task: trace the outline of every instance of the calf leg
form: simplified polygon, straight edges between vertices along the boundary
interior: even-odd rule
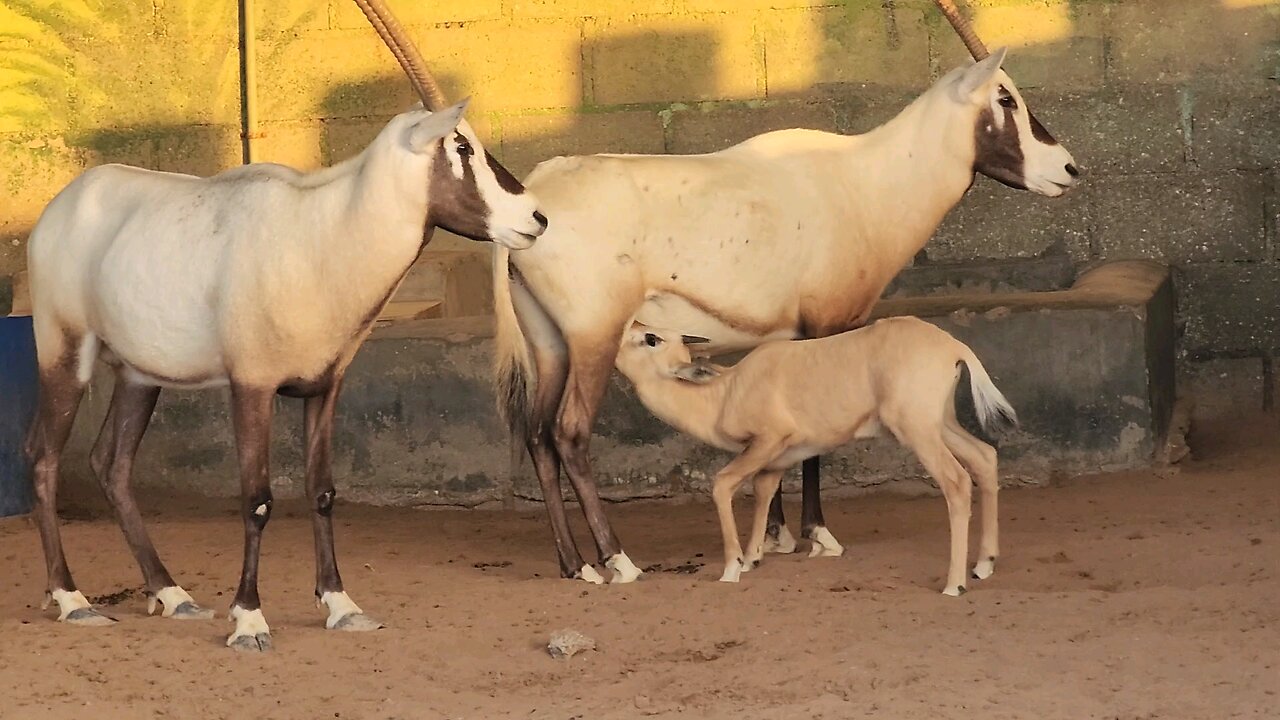
[[[307,496],[311,506],[316,558],[316,581],[315,592],[317,601],[327,607],[329,613],[325,625],[327,629],[354,631],[374,630],[383,627],[380,623],[369,618],[344,590],[336,559],[332,521],[332,512],[336,493],[332,477],[331,460],[333,418],[341,380],[336,378],[323,395],[308,397],[304,402],[305,483]]]
[[[118,375],[107,415],[91,455],[91,465],[143,575],[145,591],[148,596],[148,612],[153,614],[159,602],[163,617],[179,619],[211,619],[214,612],[199,607],[185,590],[177,585],[161,561],[147,532],[130,487],[133,463],[140,443],[151,418],[161,389],[154,386],[131,384]]]
[[[998,457],[995,449],[957,426],[944,428],[944,439],[947,445],[972,475],[979,489],[981,498],[981,529],[978,558],[972,573],[974,579],[982,580],[991,576],[999,553],[998,532]]]
[[[893,428],[896,435],[913,450],[927,471],[937,482],[947,502],[950,530],[950,559],[946,585],[942,593],[951,596],[961,596],[966,590],[964,583],[968,544],[968,527],[971,511],[971,478],[943,441],[939,427],[932,430],[925,428],[904,431],[900,428]]]
[[[111,624],[114,620],[97,612],[75,585],[66,561],[57,518],[57,493],[61,455],[69,436],[85,386],[77,375],[81,339],[65,336],[61,338],[62,346],[53,353],[58,358],[39,369],[39,388],[37,410],[27,438],[26,451],[32,463],[35,501],[34,513],[42,544],[47,570],[47,587],[42,609],[52,601],[58,604],[60,621],[86,626]],[[37,338],[42,337],[38,327]]]
[[[783,470],[762,470],[756,474],[754,479],[755,501],[755,509],[752,528],[742,569],[744,572],[754,569],[763,557],[765,550],[765,538],[768,515],[771,509],[771,499],[775,497],[782,478]]]
[[[257,583],[260,540],[271,514],[272,496],[269,480],[268,456],[274,388],[255,387],[232,383],[232,411],[242,489],[242,513],[245,535],[242,575],[230,612],[230,619],[236,623],[236,628],[228,638],[227,645],[237,650],[265,651],[271,648],[270,631],[261,610]]]
[[[760,471],[771,461],[777,457],[781,443],[773,440],[756,438],[750,444],[747,449],[719,471],[713,481],[712,493],[720,524],[725,562],[720,582],[738,582],[745,563],[732,507],[733,496],[740,485],[748,478]],[[767,495],[757,499],[757,512],[763,511]]]

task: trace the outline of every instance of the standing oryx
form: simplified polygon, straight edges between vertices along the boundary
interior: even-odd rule
[[[554,532],[562,575],[600,583],[600,573],[582,560],[568,527],[558,478],[562,462],[581,503],[601,558],[621,583],[640,575],[613,533],[596,490],[588,452],[591,430],[625,330],[633,320],[710,338],[709,353],[748,348],[770,339],[826,336],[860,326],[892,277],[925,245],[980,172],[1009,186],[1053,197],[1068,191],[1079,174],[1072,157],[1029,112],[1012,80],[1000,68],[1005,51],[990,56],[947,0],[937,0],[979,62],[948,73],[892,120],[864,135],[850,136],[807,130],[785,130],[763,134],[716,153],[688,156],[603,155],[555,158],[541,163],[525,180],[557,222],[533,249],[514,254],[498,249],[494,267],[497,331],[496,379],[501,407],[533,459]],[[834,555],[842,550],[822,525],[815,458],[805,461],[804,531]]]
[[[328,609],[327,628],[360,630],[378,628],[345,593],[335,558],[331,515],[335,494],[330,465],[334,410],[344,372],[436,226],[478,240],[495,240],[510,249],[528,248],[548,225],[533,196],[486,152],[462,116],[464,102],[448,108],[413,46],[379,2],[357,0],[406,70],[429,108],[395,116],[362,153],[337,165],[307,175],[279,165],[254,163],[207,179],[109,164],[87,171],[51,200],[31,234],[28,252],[40,389],[39,407],[27,443],[34,465],[37,518],[47,564],[49,598],[58,603],[61,621],[94,625],[112,622],[95,611],[73,583],[60,540],[56,507],[59,459],[97,358],[116,368],[116,383],[109,410],[91,462],[142,571],[152,609],[158,600],[166,617],[209,617],[173,579],[154,550],[129,488],[132,463],[161,389],[229,386],[241,477],[245,541],[242,575],[229,616],[237,623],[227,644],[240,649],[267,650],[271,637],[260,607],[257,578],[260,539],[272,512],[268,457],[273,398],[277,394],[305,398],[306,496],[311,506],[317,558],[316,598]]]

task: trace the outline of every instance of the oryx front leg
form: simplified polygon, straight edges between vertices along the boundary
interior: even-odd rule
[[[305,400],[304,412],[305,416],[304,439],[306,446],[306,491],[311,504],[316,556],[316,597],[329,611],[324,627],[331,630],[360,631],[380,629],[382,624],[368,617],[344,590],[337,564],[332,523],[332,513],[336,494],[331,471],[332,422],[340,381],[336,380],[323,396],[310,397]]]
[[[232,384],[233,422],[237,445],[242,491],[242,511],[245,533],[242,575],[229,616],[237,626],[226,642],[228,646],[241,651],[265,651],[271,648],[270,631],[261,610],[257,582],[261,536],[270,518],[273,498],[269,482],[268,455],[274,389]]]

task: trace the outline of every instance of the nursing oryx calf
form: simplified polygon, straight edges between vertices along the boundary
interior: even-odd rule
[[[335,494],[330,465],[334,410],[345,370],[436,226],[476,240],[495,240],[508,249],[528,248],[548,225],[531,194],[486,152],[462,116],[464,104],[438,108],[439,93],[428,77],[413,78],[426,103],[438,112],[413,110],[394,117],[362,153],[337,165],[307,175],[276,164],[251,164],[207,179],[109,164],[85,172],[52,200],[31,234],[28,255],[40,389],[38,411],[27,442],[34,466],[37,519],[47,563],[49,597],[59,605],[59,619],[78,624],[108,624],[77,589],[64,557],[56,513],[59,460],[85,386],[98,358],[116,369],[115,391],[103,430],[92,454],[94,468],[141,568],[147,593],[168,617],[208,617],[165,569],[148,537],[129,487],[132,462],[162,388],[202,388],[229,385],[241,480],[245,539],[242,575],[229,616],[237,623],[227,645],[266,650],[271,637],[260,607],[257,579],[260,537],[271,516],[268,449],[274,395],[305,398],[306,494],[311,505],[317,557],[316,596],[328,609],[328,629],[375,629],[344,590],[335,559],[331,516]]]
[[[831,451],[851,441],[889,433],[913,451],[945,495],[950,519],[951,557],[944,594],[963,594],[972,480],[977,482],[982,495],[982,526],[979,555],[972,577],[984,579],[992,574],[998,553],[997,458],[993,445],[974,435],[1016,423],[1016,415],[972,351],[945,331],[914,317],[885,318],[867,327],[820,339],[762,344],[731,369],[692,360],[681,336],[636,324],[626,334],[618,356],[618,368],[633,382],[641,402],[663,421],[711,445],[740,453],[714,477],[713,494],[723,534],[725,566],[721,581],[738,582],[740,573],[753,569],[763,556],[768,507],[786,469],[808,457]],[[745,557],[740,546],[731,499],[740,485],[754,477],[756,511]],[[976,427],[964,428],[960,416],[976,418]]]

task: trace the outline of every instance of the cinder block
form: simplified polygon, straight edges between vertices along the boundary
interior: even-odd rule
[[[880,7],[868,4],[853,4],[849,6],[775,11],[761,16],[761,30],[765,38],[769,96],[805,90],[817,85],[836,83],[862,83],[894,87],[924,88],[929,82],[928,36],[922,12],[913,8]]]
[[[118,5],[132,5],[140,15],[147,14],[153,17],[156,34],[162,37],[198,42],[239,43],[238,0],[164,0],[151,3],[123,2]],[[267,5],[264,14],[275,15],[285,6],[306,4],[319,7],[321,15],[327,15],[324,7],[328,0],[273,0],[270,4],[264,3],[255,5]]]
[[[675,9],[680,0],[506,0],[505,4],[513,18],[569,18],[643,15],[669,13]]]
[[[1070,3],[1059,0],[973,3],[969,9],[975,30],[991,50],[1006,45],[1011,49],[1003,67],[1019,88],[1048,87],[1058,90],[1094,88],[1102,84],[1104,77],[1104,32],[1106,20],[1106,4]],[[930,8],[930,29],[939,74],[943,74],[973,61],[951,27],[935,8]]]
[[[498,21],[411,29],[411,34],[423,52],[429,69],[450,99],[475,96],[467,116],[474,119],[487,111],[547,107],[576,107],[581,101],[580,32],[575,24],[533,20],[519,25]],[[418,101],[397,63],[371,29],[324,31],[304,34],[262,59],[258,85],[263,120],[303,120],[313,118],[351,118],[395,115]]]
[[[828,102],[769,102],[711,104],[697,105],[672,112],[668,130],[671,141],[670,152],[685,154],[717,151],[764,132],[794,128],[803,128],[833,132],[838,131],[834,107]]]
[[[580,155],[598,153],[664,153],[663,130],[661,120],[655,111],[620,111],[607,113],[555,114],[540,114],[505,117],[501,119],[501,160],[518,177],[524,177],[537,163],[558,155]]]
[[[1226,81],[1266,79],[1276,72],[1275,48],[1280,34],[1280,15],[1266,5],[1238,6],[1200,0],[1130,0],[1108,6],[1109,79],[1126,83],[1141,82],[1181,82],[1196,77],[1217,77]]]
[[[1186,321],[1182,347],[1192,358],[1253,353],[1273,353],[1280,349],[1280,265],[1269,263],[1196,263],[1183,268],[1179,294],[1180,310]]]
[[[1102,256],[1111,258],[1142,257],[1178,262],[1259,260],[1265,255],[1265,199],[1268,191],[1266,179],[1262,173],[1216,173],[1191,175],[1154,174],[1092,178],[1090,192],[1096,203],[1097,241]]]
[[[322,123],[318,121],[299,121],[268,123],[259,127],[261,136],[255,143],[256,160],[266,162],[275,162],[305,171],[313,170],[323,165],[322,150]]]
[[[830,87],[836,91],[832,93],[837,124],[840,131],[849,134],[865,133],[892,119],[901,112],[924,91],[912,88],[903,90],[867,85],[840,85]]]
[[[1046,198],[1027,191],[1013,190],[980,175],[978,180],[946,218],[925,250],[930,259],[944,261],[985,258],[1032,257],[1048,252],[1065,252],[1076,260],[1089,257],[1089,233],[1092,222],[1092,212],[1085,187],[1081,187],[1060,198]]]
[[[1194,124],[1192,138],[1194,158],[1200,168],[1210,170],[1263,169],[1276,167],[1280,153],[1280,89],[1274,81],[1252,83],[1206,84],[1191,89]]]
[[[1209,422],[1229,418],[1237,418],[1247,413],[1263,410],[1266,378],[1261,357],[1245,357],[1241,358],[1218,358],[1185,363],[1179,375],[1179,385],[1192,403],[1192,423]]]
[[[593,104],[602,105],[751,98],[764,94],[764,52],[756,34],[752,15],[747,14],[649,15],[636,18],[600,18],[588,21],[585,26],[586,48],[584,54],[590,64],[588,100]]]
[[[75,139],[84,153],[87,167],[118,162],[158,170],[208,176],[240,164],[242,159],[239,128],[235,126],[177,125],[134,129],[107,129],[83,134]]]
[[[331,16],[335,11],[333,0],[274,0],[269,3],[253,3],[256,36],[268,49],[280,40],[279,35],[331,29],[333,25]],[[338,4],[351,7],[359,15],[359,11],[353,0],[340,0]],[[390,4],[398,17],[403,11],[402,2]],[[231,24],[233,32],[238,30],[234,16]],[[186,2],[198,2],[201,0],[186,0]],[[260,46],[258,52],[265,52]],[[233,7],[238,3],[232,0]]]
[[[440,2],[404,1],[387,3],[398,21],[404,26],[427,25],[446,23],[460,23],[501,18],[503,14],[502,0],[456,0]],[[368,20],[353,0],[339,0],[332,5],[333,24],[335,28],[350,29],[359,29],[370,27]],[[521,13],[516,13],[516,17],[522,17]]]
[[[1105,174],[1176,171],[1185,167],[1185,150],[1182,129],[1179,91],[1165,84],[1127,86],[1088,92],[1059,92],[1052,89],[1030,90],[1024,96],[1032,112],[1073,155],[1077,164],[1087,172],[1086,183],[1095,174]]]
[[[0,212],[0,276],[6,276],[24,268],[26,264],[25,249],[26,236],[49,201],[84,169],[83,159],[77,149],[68,145],[58,136],[44,137],[25,135],[0,136],[0,192],[4,197],[3,208]]]

